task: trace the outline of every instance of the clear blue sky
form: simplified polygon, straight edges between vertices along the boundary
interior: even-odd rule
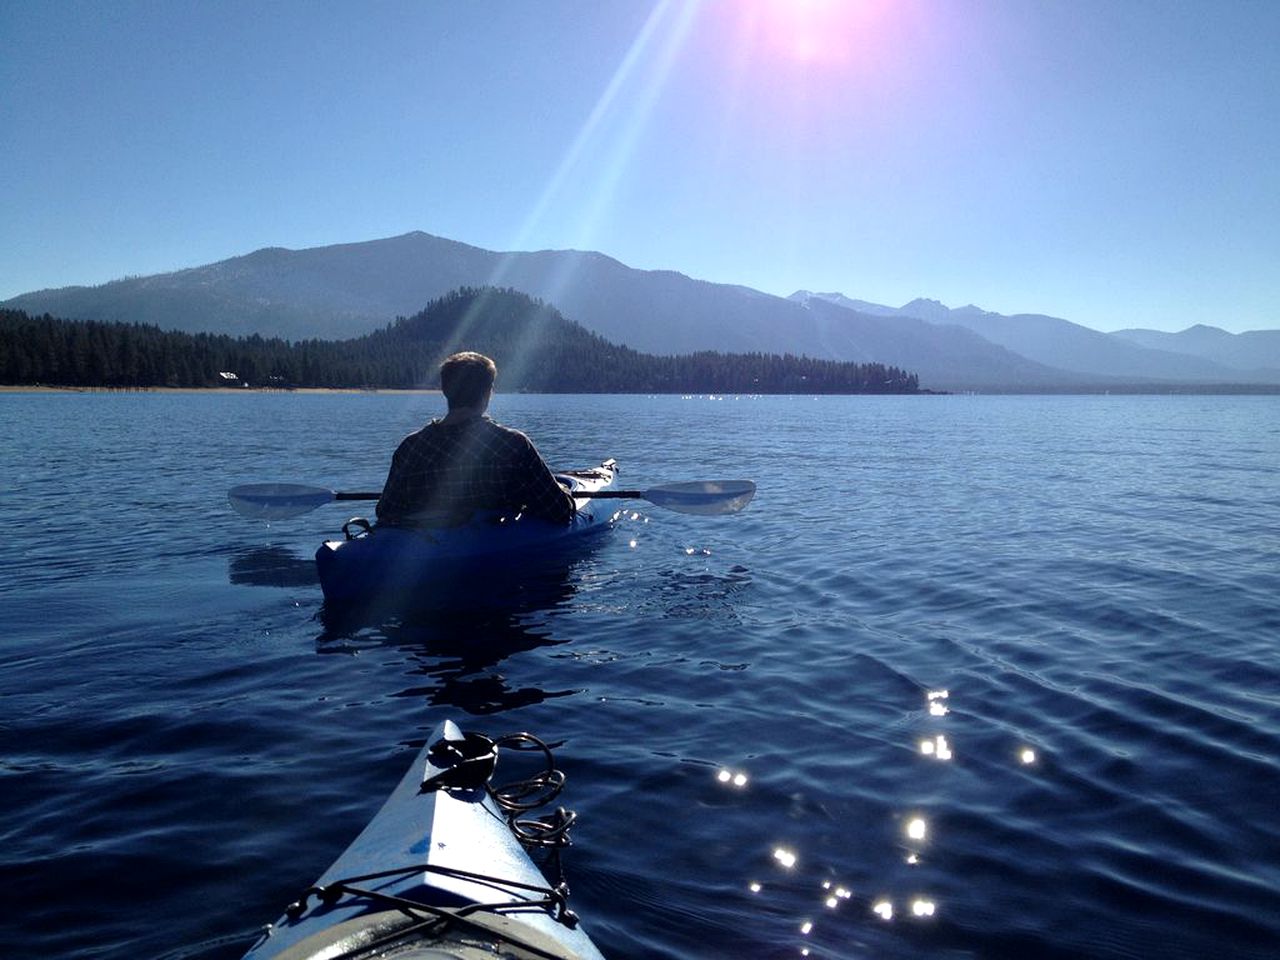
[[[1280,326],[1280,1],[1250,0],[738,0],[338,3],[3,0],[0,24],[0,299],[34,289],[100,281],[203,264],[266,246],[302,247],[379,238],[418,229],[495,250],[597,249],[633,267],[667,269],[784,295],[805,287],[893,305],[921,296],[1008,313],[1042,311],[1106,331],[1135,325],[1170,330],[1205,322],[1236,331]]]

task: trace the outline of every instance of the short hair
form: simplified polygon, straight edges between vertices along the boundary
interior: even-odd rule
[[[440,380],[441,388],[450,408],[475,406],[482,402],[494,385],[497,369],[493,360],[480,353],[467,351],[454,354],[444,360],[440,368]]]

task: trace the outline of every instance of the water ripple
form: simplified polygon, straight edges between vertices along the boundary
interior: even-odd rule
[[[17,566],[0,590],[5,669],[0,685],[0,872],[26,953],[66,957],[239,956],[246,916],[267,920],[316,877],[372,814],[433,722],[446,715],[491,734],[526,729],[555,741],[579,820],[565,866],[587,928],[611,957],[1017,958],[1270,957],[1280,934],[1280,831],[1270,806],[1280,753],[1279,419],[1274,398],[790,398],[498,397],[494,413],[530,432],[557,465],[616,455],[629,486],[709,476],[753,476],[761,490],[748,511],[733,518],[692,518],[636,509],[593,551],[514,603],[346,622],[325,613],[309,557],[346,516],[323,510],[288,523],[248,524],[224,506],[233,483],[284,478],[360,489],[380,483],[394,442],[435,411],[432,397],[3,395],[4,499]],[[95,896],[67,898],[67,876]]]

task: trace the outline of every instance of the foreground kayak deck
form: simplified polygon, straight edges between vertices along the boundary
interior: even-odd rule
[[[576,497],[577,512],[570,524],[552,524],[532,517],[483,516],[461,526],[419,529],[376,526],[361,535],[326,542],[317,550],[315,560],[326,602],[337,604],[356,604],[410,597],[430,592],[440,581],[456,575],[464,577],[500,566],[510,572],[548,553],[572,547],[582,536],[610,528],[615,509],[605,501]],[[593,493],[609,488],[617,474],[616,460],[607,460],[598,467],[556,475],[574,492]]]
[[[474,738],[463,734],[455,724],[447,720],[438,727],[380,811],[345,852],[245,956],[245,960],[311,960],[383,956],[432,958],[535,957],[556,960],[602,960],[600,953],[565,906],[566,888],[551,888],[513,833],[492,795],[467,775],[480,760],[462,758],[473,750]]]

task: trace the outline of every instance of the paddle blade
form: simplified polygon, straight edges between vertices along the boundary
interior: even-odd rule
[[[755,483],[748,480],[725,480],[721,481],[699,481],[670,484],[648,489],[642,497],[657,506],[677,512],[696,515],[721,515],[739,512],[750,502],[756,491]]]
[[[227,493],[230,504],[240,515],[263,520],[285,519],[302,515],[334,500],[336,495],[333,491],[323,488],[299,484],[277,483],[260,483],[236,486]]]

